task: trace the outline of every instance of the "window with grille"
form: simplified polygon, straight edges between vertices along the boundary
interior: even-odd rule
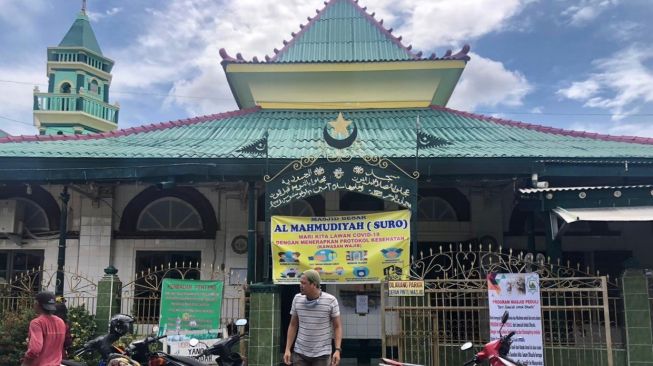
[[[44,232],[50,230],[50,225],[48,217],[45,211],[41,206],[34,202],[28,199],[23,198],[15,197],[16,200],[22,202],[24,211],[23,216],[23,224],[26,229],[33,233]]]
[[[301,216],[310,217],[314,216],[314,212],[312,207],[307,201],[303,200],[298,200],[279,208],[272,210],[272,215],[295,216]]]
[[[192,205],[180,199],[173,197],[164,197],[149,204],[141,213],[138,219],[137,228],[140,231],[197,231],[202,230],[202,218]]]
[[[44,250],[2,250],[0,253],[0,278],[2,278],[9,282],[10,281],[18,276],[32,272],[39,273],[38,271],[34,272],[39,268],[42,268],[44,259]],[[40,281],[32,281],[36,285],[40,285]],[[33,289],[37,292],[40,288]]]
[[[420,200],[418,204],[418,219],[425,221],[456,221],[458,220],[456,212],[450,203],[439,197],[427,197]]]
[[[200,280],[201,256],[201,251],[136,251],[135,271],[136,280],[133,287],[133,303],[131,311],[136,318],[137,323],[152,324],[158,323],[160,306],[161,290],[161,285],[164,278]]]

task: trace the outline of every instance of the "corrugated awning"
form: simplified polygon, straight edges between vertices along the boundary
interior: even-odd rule
[[[593,208],[573,208],[567,209],[559,207],[553,209],[553,212],[567,223],[578,221],[653,221],[653,206],[639,206],[635,207],[615,207]]]
[[[653,188],[653,185],[624,185],[622,186],[587,186],[565,187],[534,188],[523,188],[519,189],[520,193],[525,194],[545,193],[552,192],[580,191],[590,191],[613,190],[627,190],[632,189]]]

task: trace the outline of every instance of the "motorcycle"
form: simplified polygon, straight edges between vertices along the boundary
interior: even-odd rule
[[[503,315],[501,321],[501,326],[499,330],[499,334],[500,338],[490,342],[485,345],[482,350],[475,354],[475,356],[469,361],[464,364],[464,366],[472,365],[476,365],[484,361],[489,361],[490,366],[526,366],[525,364],[512,360],[507,356],[510,350],[515,332],[511,332],[504,336],[502,334],[502,329],[510,317],[507,310]],[[461,350],[467,350],[473,347],[473,345],[470,341],[461,346]]]
[[[125,351],[113,345],[120,337],[113,334],[109,333],[105,335],[99,336],[92,340],[87,342],[78,350],[73,353],[74,357],[78,357],[86,353],[96,352],[100,354],[102,360],[99,366],[103,366],[112,354],[123,354]],[[68,360],[62,361],[62,365],[71,366],[85,365],[84,363]]]
[[[110,334],[95,338],[95,339],[88,342],[79,350],[74,353],[75,356],[79,356],[87,352],[99,352],[103,361],[100,365],[104,365],[109,361],[115,358],[124,358],[130,361],[135,361],[136,364],[154,366],[162,365],[173,366],[204,366],[204,364],[191,357],[177,356],[170,355],[161,351],[154,351],[150,350],[150,345],[158,342],[168,335],[158,336],[151,335],[141,340],[132,342],[126,349],[120,349],[112,344],[118,340]],[[80,365],[70,364],[70,366],[85,366],[84,364]],[[154,333],[159,329],[155,326]]]
[[[197,357],[198,358],[209,356],[218,356],[215,360],[218,366],[242,366],[246,364],[242,357],[238,352],[234,352],[233,348],[247,335],[236,331],[236,334],[231,335],[226,338],[219,341],[203,350]],[[234,323],[238,328],[247,325],[247,319],[240,319]],[[196,347],[201,342],[193,337],[189,342],[192,347]]]
[[[155,343],[162,339],[167,337],[167,335],[158,336],[151,335],[142,340],[132,342],[125,351],[126,354],[143,365],[158,366],[158,365],[177,366],[204,366],[204,364],[190,357],[171,355],[162,351],[151,351],[150,345]],[[157,332],[158,328],[154,327],[153,331]]]

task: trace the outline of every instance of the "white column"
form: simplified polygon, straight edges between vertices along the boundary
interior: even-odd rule
[[[104,268],[108,267],[111,262],[112,218],[112,211],[111,206],[114,201],[110,198],[105,198],[99,201],[94,201],[87,197],[82,197],[81,208],[80,241],[79,239],[79,272],[98,280],[102,277]]]

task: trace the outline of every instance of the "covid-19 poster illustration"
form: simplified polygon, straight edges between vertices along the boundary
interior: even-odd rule
[[[399,280],[407,278],[410,252],[410,210],[400,210],[391,212],[325,217],[306,217],[272,216],[271,225],[271,238],[274,282],[281,284],[297,284],[302,271],[314,269],[321,273],[322,283],[377,283],[384,279]]]

